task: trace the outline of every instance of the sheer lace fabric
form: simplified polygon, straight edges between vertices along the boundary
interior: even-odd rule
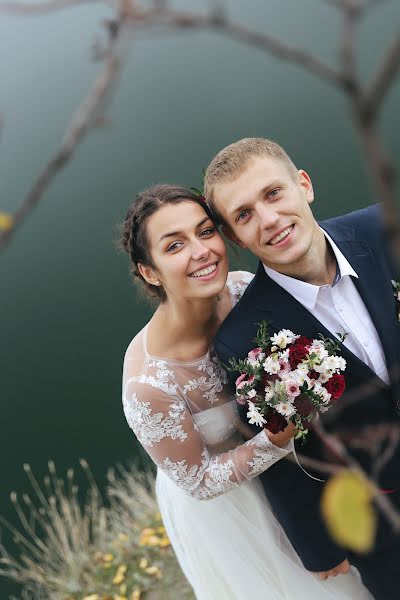
[[[123,406],[127,421],[139,441],[159,468],[191,496],[200,499],[208,499],[227,492],[241,483],[258,475],[293,449],[292,441],[283,449],[273,445],[263,431],[247,442],[238,444],[236,432],[238,421],[236,402],[227,388],[227,377],[211,346],[206,355],[192,362],[174,362],[151,356],[146,350],[146,326],[134,339],[128,347],[125,358],[123,380]],[[228,285],[233,303],[238,300],[253,276],[243,272],[229,274]],[[228,448],[225,452],[215,452],[223,444]]]
[[[273,446],[263,432],[244,444],[236,432],[238,423],[236,402],[227,391],[226,377],[211,348],[205,356],[191,363],[176,363],[151,356],[146,352],[146,328],[132,342],[126,353],[123,386],[123,403],[127,421],[141,443],[159,467],[156,482],[157,499],[164,524],[182,570],[193,588],[197,600],[241,600],[252,597],[274,600],[372,600],[355,569],[346,575],[321,581],[305,569],[274,515],[256,476],[290,451],[291,443],[284,450]],[[250,279],[250,274],[232,273],[228,282],[233,302],[237,301]],[[212,498],[207,502],[199,502],[198,498]]]

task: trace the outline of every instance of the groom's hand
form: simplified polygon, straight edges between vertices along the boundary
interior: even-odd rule
[[[328,579],[330,577],[334,577],[340,574],[346,574],[348,573],[350,568],[350,564],[348,560],[346,558],[344,561],[332,569],[329,570],[324,572],[315,572],[319,579],[324,580]]]

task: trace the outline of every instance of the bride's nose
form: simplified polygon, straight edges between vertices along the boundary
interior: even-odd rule
[[[209,248],[200,240],[196,240],[194,243],[192,250],[192,257],[194,260],[198,260],[206,258],[210,255],[211,252]]]

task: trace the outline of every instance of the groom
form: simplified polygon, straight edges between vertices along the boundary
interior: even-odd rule
[[[327,414],[326,428],[341,437],[349,452],[370,476],[378,460],[384,458],[389,443],[387,437],[379,438],[379,426],[386,424],[400,426],[400,324],[391,282],[393,276],[384,253],[378,206],[371,207],[317,224],[310,207],[314,197],[311,179],[305,171],[297,169],[282,147],[266,139],[248,138],[239,141],[222,150],[208,166],[205,182],[205,195],[211,207],[220,219],[226,234],[240,246],[253,252],[260,260],[255,278],[217,333],[215,347],[222,362],[228,364],[231,357],[244,358],[253,346],[259,322],[268,321],[271,335],[284,328],[311,338],[318,338],[320,333],[330,338],[344,330],[348,334],[339,353],[348,361],[345,373],[347,390],[340,401],[344,406],[331,417]],[[280,461],[260,477],[276,515],[307,569],[318,573],[322,579],[349,571],[349,563],[358,566],[365,584],[378,600],[400,599],[400,535],[395,534],[385,518],[378,514],[378,530],[373,551],[363,555],[349,552],[335,543],[328,533],[320,512],[320,501],[324,483],[308,476],[292,461]],[[380,466],[377,479],[379,487],[400,511],[400,451],[398,445],[390,457]],[[327,450],[314,434],[310,433],[304,446],[298,446],[298,452],[323,461],[338,459],[327,454]],[[306,468],[311,474],[320,479],[326,479],[327,475]],[[350,403],[346,399],[357,394],[359,398]]]

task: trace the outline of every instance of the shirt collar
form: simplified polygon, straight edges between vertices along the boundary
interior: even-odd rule
[[[327,286],[318,286],[287,276],[272,269],[264,264],[264,268],[268,276],[279,285],[298,300],[307,310],[313,310],[317,301],[318,294],[320,289]],[[345,276],[352,276],[358,278],[358,276],[348,261],[328,234],[321,228],[334,253],[337,264],[339,276],[338,282]]]

